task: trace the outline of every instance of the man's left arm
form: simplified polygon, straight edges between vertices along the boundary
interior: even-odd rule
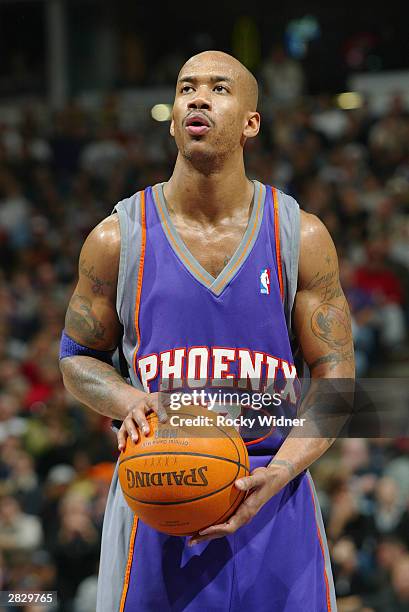
[[[322,222],[313,215],[301,212],[301,225],[298,286],[293,313],[293,325],[305,360],[311,372],[311,389],[301,407],[301,412],[308,408],[308,403],[314,404],[314,383],[319,386],[318,379],[353,379],[355,370],[353,343],[349,308],[340,284],[337,253],[331,237]],[[329,437],[316,435],[310,437],[289,434],[268,467],[255,469],[250,476],[236,480],[236,486],[243,490],[251,491],[233,516],[225,524],[212,526],[192,538],[191,543],[224,536],[234,532],[241,526],[249,522],[262,506],[291,480],[317,460],[331,445],[335,439],[333,435]]]

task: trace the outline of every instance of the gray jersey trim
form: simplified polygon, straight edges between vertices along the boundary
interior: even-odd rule
[[[258,181],[254,180],[253,208],[245,234],[228,264],[220,274],[214,281],[211,287],[214,291],[216,295],[220,295],[226,286],[244,265],[251,252],[259,234],[262,221],[264,214],[265,201],[267,192],[265,186]],[[248,242],[247,246],[244,250],[243,246]],[[240,262],[238,269],[237,262]]]
[[[137,341],[134,320],[137,282],[140,262],[142,237],[141,214],[141,192],[137,192],[129,198],[122,200],[115,206],[114,210],[118,215],[120,227],[121,243],[116,305],[118,317],[124,329],[124,335],[122,339],[122,350],[128,366],[130,380],[136,388],[143,390],[143,386],[133,370],[133,353]]]
[[[306,473],[309,483],[314,502],[316,523],[317,523],[317,528],[319,532],[322,544],[323,550],[325,570],[327,575],[329,592],[330,602],[330,608],[329,612],[337,612],[337,607],[335,589],[333,579],[331,564],[327,541],[321,512],[319,502],[315,488],[315,485],[309,472]]]
[[[183,266],[191,273],[194,278],[217,296],[221,294],[231,280],[243,266],[251,251],[258,236],[262,220],[266,193],[265,186],[254,180],[253,207],[246,230],[233,255],[227,264],[216,278],[211,275],[190,252],[178,233],[169,214],[163,191],[163,183],[158,184],[153,187],[152,195],[160,218],[165,220],[162,224],[162,228],[171,247],[175,254],[181,261]]]
[[[136,259],[139,262],[141,250],[141,233],[140,210],[140,191],[135,194],[119,202],[114,208],[113,212],[118,214],[120,229],[121,246],[117,288],[117,295],[116,306],[118,314],[121,318],[123,308],[124,292],[128,270],[129,246],[131,239],[134,246]]]
[[[291,317],[298,283],[298,269],[300,242],[300,209],[298,204],[295,199],[279,190],[277,190],[279,208],[280,241],[283,279],[285,292],[284,307],[288,331],[291,340],[293,337]]]
[[[110,488],[104,517],[97,594],[97,601],[96,612],[119,612],[129,551],[134,515],[124,499],[118,480],[118,466],[116,466]]]
[[[181,262],[201,284],[204,284],[200,276],[195,271],[195,267],[206,280],[206,286],[210,286],[215,279],[196,259],[188,249],[186,245],[181,238],[174,225],[169,213],[163,190],[164,183],[159,183],[153,187],[152,192],[153,199],[157,208],[158,215],[160,219],[164,217],[166,221],[166,225],[161,221],[162,228],[168,242],[175,255],[180,259],[179,251],[190,264],[188,269],[183,259]],[[173,240],[179,249],[177,250],[173,247]]]

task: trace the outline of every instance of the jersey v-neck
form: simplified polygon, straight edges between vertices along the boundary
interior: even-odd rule
[[[233,277],[243,265],[251,251],[259,232],[263,215],[266,192],[265,186],[254,179],[254,190],[252,211],[245,231],[231,259],[216,277],[212,276],[193,255],[180,236],[170,216],[166,203],[163,191],[164,183],[156,184],[152,189],[153,198],[161,223],[164,232],[170,246],[185,268],[206,288],[217,296],[221,294]]]

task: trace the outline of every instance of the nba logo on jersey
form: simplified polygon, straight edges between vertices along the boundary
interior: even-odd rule
[[[261,270],[260,277],[260,293],[263,294],[269,295],[270,293],[270,269],[266,268]]]

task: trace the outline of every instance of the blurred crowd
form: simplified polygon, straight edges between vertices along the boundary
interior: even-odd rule
[[[122,128],[117,95],[109,94],[98,112],[88,113],[74,100],[56,114],[38,114],[28,106],[17,124],[0,126],[0,590],[58,590],[58,612],[94,612],[100,540],[104,507],[117,452],[109,421],[82,407],[63,389],[58,366],[58,347],[67,303],[76,281],[78,254],[87,233],[111,211],[116,202],[141,188],[169,177],[177,151],[167,132],[169,125],[149,119],[135,130]],[[351,307],[358,376],[400,376],[408,373],[409,279],[409,117],[398,94],[383,115],[374,117],[366,103],[354,110],[341,110],[329,96],[304,97],[302,76],[277,49],[263,67],[262,134],[247,144],[246,160],[248,176],[275,185],[294,196],[304,210],[318,215],[329,229],[339,252],[342,284]],[[409,443],[405,440],[340,439],[314,467],[333,560],[335,582],[341,612],[402,612],[409,609]],[[278,69],[287,83],[286,91],[279,87]]]

